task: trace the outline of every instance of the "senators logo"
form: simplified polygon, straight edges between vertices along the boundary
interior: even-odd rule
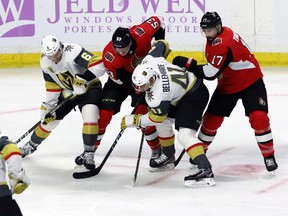
[[[139,27],[138,27],[134,30],[135,32],[135,33],[141,36],[144,34],[145,34],[145,32],[143,28]]]
[[[222,38],[217,38],[212,42],[212,46],[215,46],[222,43]]]
[[[104,57],[107,61],[112,62],[115,58],[112,53],[108,52],[107,52]]]

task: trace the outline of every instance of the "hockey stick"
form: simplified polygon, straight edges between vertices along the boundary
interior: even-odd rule
[[[142,131],[142,135],[140,143],[140,147],[139,148],[137,161],[135,170],[134,175],[132,180],[132,184],[133,188],[135,186],[138,174],[138,173],[140,162],[142,152],[143,144],[144,139],[145,131]]]
[[[62,101],[53,109],[48,113],[47,112],[47,116],[49,114],[53,114],[61,107],[67,102],[75,95],[73,94],[71,94]],[[18,139],[15,142],[15,144],[17,144],[32,132],[41,122],[41,120],[39,121],[26,132]]]
[[[176,167],[178,165],[182,158],[185,152],[185,149],[183,149],[177,159],[175,160],[174,165]]]
[[[73,178],[78,179],[82,179],[92,177],[98,175],[101,170],[106,162],[107,161],[118,142],[125,130],[126,129],[121,129],[113,143],[99,166],[92,170],[81,172],[75,172],[72,174]],[[134,108],[131,114],[134,114],[140,103],[145,94],[142,94],[138,102]]]

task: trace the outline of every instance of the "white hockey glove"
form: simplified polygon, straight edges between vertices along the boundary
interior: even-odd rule
[[[41,122],[45,125],[49,123],[50,122],[54,121],[56,118],[56,114],[55,112],[51,114],[51,112],[50,114],[51,110],[55,107],[49,105],[44,102],[41,105]]]
[[[9,178],[9,182],[12,195],[13,194],[20,194],[26,189],[27,189],[30,184],[29,178],[25,175],[25,171],[22,169],[21,171],[17,173],[13,173],[11,172],[8,174]]]
[[[121,123],[120,128],[123,129],[135,127],[138,129],[142,126],[140,125],[141,121],[141,116],[143,115],[139,114],[137,115],[127,115],[123,117]]]
[[[23,168],[22,167],[22,157],[19,155],[13,155],[6,161],[8,170],[9,182],[10,188],[12,193],[19,194],[23,192],[29,185],[30,183],[29,179],[25,174],[25,172]]]
[[[77,74],[76,74],[74,78],[73,84],[73,88],[74,94],[79,95],[83,94],[87,91],[86,88],[86,84],[85,86],[86,80],[82,78]]]

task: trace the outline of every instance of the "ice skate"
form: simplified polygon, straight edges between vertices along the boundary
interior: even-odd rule
[[[150,160],[158,158],[161,154],[161,148],[156,148],[158,149],[152,150],[151,155],[151,156]]]
[[[157,172],[161,171],[170,170],[175,168],[174,161],[175,163],[175,157],[173,156],[168,157],[163,153],[161,153],[161,154],[158,158],[150,160],[150,171],[153,172]]]
[[[86,150],[83,154],[83,164],[86,169],[91,170],[95,169],[94,153],[93,151],[91,152],[86,152]]]
[[[77,165],[83,165],[84,163],[84,157],[85,151],[79,155],[74,159],[76,160],[74,160]],[[98,146],[95,145],[94,150],[94,154],[96,151]]]
[[[184,185],[188,187],[199,187],[208,186],[212,186],[216,185],[215,181],[214,180],[214,176],[212,171],[211,168],[207,168],[205,169],[201,169],[197,172],[191,175],[185,177],[184,180]]]
[[[189,163],[191,164],[191,168],[189,169],[198,169],[198,167],[194,160],[191,158],[189,158]]]
[[[78,165],[83,165],[84,163],[84,153],[86,152],[84,152],[82,153],[75,158],[75,163]]]
[[[27,142],[27,143],[20,147],[19,147],[22,152],[21,157],[22,155],[22,158],[26,157],[26,156],[31,154],[37,150],[37,146],[39,145],[33,145],[29,142]]]
[[[277,165],[275,157],[274,155],[270,155],[272,156],[264,157],[264,161],[266,168],[268,172],[272,172],[276,170],[278,167],[278,163]]]

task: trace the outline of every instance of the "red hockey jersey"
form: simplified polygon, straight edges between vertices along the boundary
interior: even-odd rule
[[[226,94],[230,94],[238,92],[246,88],[263,76],[258,62],[254,56],[248,49],[245,43],[239,35],[227,27],[223,27],[223,32],[214,39],[212,43],[207,42],[205,52],[206,57],[208,64],[203,67],[203,72],[206,77],[217,75],[218,81],[218,85],[217,87],[220,93]]]
[[[129,52],[126,56],[118,55],[115,51],[111,40],[104,49],[102,56],[104,65],[108,72],[109,77],[117,83],[121,84],[126,81],[131,83],[131,76],[134,69],[142,60],[148,53],[151,48],[151,41],[153,36],[160,28],[161,23],[158,17],[152,16],[144,22],[139,25],[132,26],[129,30],[132,38],[133,43]]]

